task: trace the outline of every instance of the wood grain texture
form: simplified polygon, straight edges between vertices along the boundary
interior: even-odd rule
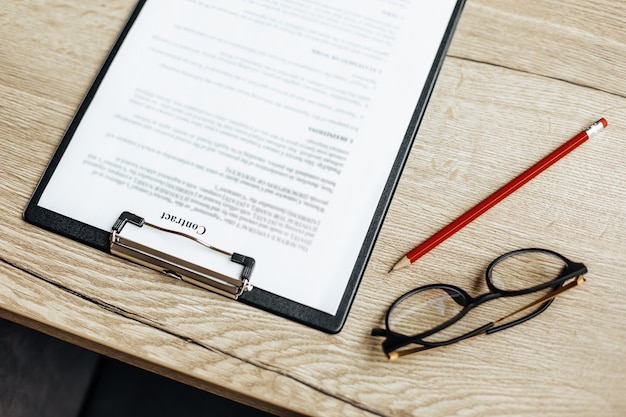
[[[4,4],[0,16],[0,142],[2,157],[0,191],[0,315],[96,351],[198,387],[277,414],[343,415],[516,416],[620,416],[626,414],[626,288],[622,285],[626,263],[626,168],[626,79],[625,4],[606,0],[558,1],[469,0],[345,328],[333,337],[189,286],[26,224],[20,216],[59,140],[134,3],[122,0],[80,2],[31,0]],[[483,272],[489,261],[505,251],[526,246],[548,247],[589,266],[588,283],[559,299],[539,318],[508,331],[388,363],[381,352],[379,340],[369,335],[371,328],[381,325],[386,308],[400,293],[431,282],[451,282],[475,294],[485,291]],[[389,274],[389,269],[402,255],[601,116],[608,119],[610,127],[405,270]]]

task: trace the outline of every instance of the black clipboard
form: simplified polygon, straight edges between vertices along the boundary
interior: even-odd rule
[[[360,245],[358,256],[348,280],[336,314],[330,314],[277,295],[259,288],[249,291],[237,290],[237,299],[242,302],[328,333],[337,333],[343,327],[375,243],[397,184],[408,156],[456,26],[459,20],[465,1],[458,0],[451,16],[428,75],[397,153],[364,240]],[[45,208],[39,204],[42,195],[60,162],[94,97],[105,75],[109,69],[129,32],[148,0],[140,0],[135,8],[90,88],[46,169],[24,212],[24,217],[26,221],[42,228],[106,252],[111,254],[111,230],[103,230]],[[250,279],[251,267],[247,264],[247,274]]]

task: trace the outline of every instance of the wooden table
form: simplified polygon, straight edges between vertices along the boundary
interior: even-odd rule
[[[47,163],[108,50],[134,4],[132,0],[4,2],[0,10],[0,175],[0,316],[107,355],[276,414],[467,416],[519,415],[524,416],[626,416],[626,29],[626,2],[599,0],[556,1],[468,0],[413,149],[347,323],[339,335],[327,335],[184,284],[26,224],[20,216]],[[541,317],[509,330],[388,363],[370,329],[380,325],[391,301],[413,287],[434,282],[451,282],[476,295],[485,291],[483,272],[489,262],[503,252],[529,246],[548,247],[588,266],[587,284],[560,297]],[[408,268],[389,275],[388,269],[406,252],[600,117],[606,117],[610,127]]]

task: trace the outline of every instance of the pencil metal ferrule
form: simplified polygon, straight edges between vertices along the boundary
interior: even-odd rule
[[[586,129],[585,132],[589,138],[593,137],[604,129],[604,124],[599,120]]]

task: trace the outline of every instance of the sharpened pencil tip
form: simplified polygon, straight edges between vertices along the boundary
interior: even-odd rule
[[[395,271],[396,271],[410,265],[411,263],[409,259],[405,255],[401,260],[394,265],[390,271],[390,272]]]

